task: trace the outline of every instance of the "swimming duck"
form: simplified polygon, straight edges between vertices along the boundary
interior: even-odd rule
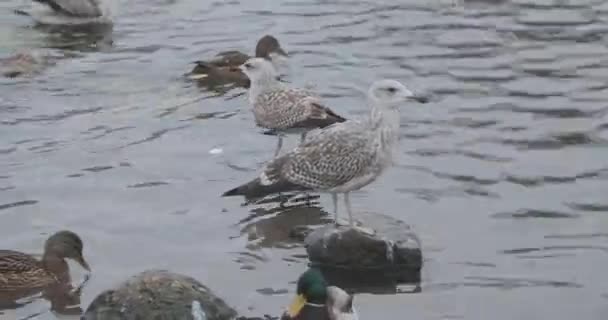
[[[195,61],[196,67],[186,76],[190,79],[205,83],[209,86],[213,86],[231,84],[242,87],[249,87],[250,82],[247,76],[241,70],[239,66],[246,62],[250,58],[247,54],[237,51],[227,51],[217,54],[212,60],[206,61]],[[276,65],[281,57],[287,57],[287,53],[282,49],[277,39],[270,35],[265,35],[258,41],[255,51],[255,56],[266,59],[272,62]]]
[[[116,287],[101,293],[90,303],[81,320],[111,320],[153,319],[176,320],[231,320],[235,318],[237,312],[227,305],[224,301],[213,294],[210,289],[191,277],[163,270],[149,270],[140,273]]]
[[[20,252],[8,250],[0,250],[0,293],[20,295],[22,297],[56,284],[65,283],[70,283],[69,269],[65,259],[73,259],[85,269],[90,271],[90,267],[83,257],[83,243],[79,236],[73,232],[69,231],[59,231],[48,238],[45,243],[43,256],[40,261],[31,256]]]
[[[318,268],[310,268],[299,277],[297,284],[297,296],[280,320],[358,320],[358,317],[353,306],[353,296],[336,286],[328,286],[321,272]]]

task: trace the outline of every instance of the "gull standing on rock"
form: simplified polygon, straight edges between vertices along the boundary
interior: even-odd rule
[[[352,120],[335,124],[310,135],[305,141],[292,151],[274,159],[266,165],[261,174],[254,180],[226,192],[221,196],[233,196],[242,195],[249,199],[263,197],[270,194],[288,191],[318,191],[332,194],[334,208],[334,218],[338,225],[338,193],[343,193],[346,209],[349,215],[350,226],[354,227],[352,212],[349,195],[351,191],[357,190],[373,182],[392,163],[392,154],[397,142],[400,122],[399,108],[407,99],[426,103],[426,98],[415,95],[402,84],[394,80],[381,80],[373,83],[368,93],[368,102],[371,108],[370,119],[361,122]],[[368,234],[370,230],[360,229]]]
[[[251,58],[241,65],[240,69],[249,77],[251,83],[248,95],[248,101],[252,105],[256,124],[261,127],[268,129],[278,134],[278,142],[274,157],[278,155],[282,145],[282,136],[287,133],[300,133],[303,142],[307,131],[313,129],[326,127],[335,123],[344,122],[346,119],[338,115],[322,104],[319,97],[306,90],[297,88],[289,88],[277,80],[277,74],[271,62],[261,58]]]

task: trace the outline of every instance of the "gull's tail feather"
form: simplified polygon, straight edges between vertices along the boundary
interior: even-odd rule
[[[323,105],[316,103],[312,103],[311,106],[312,107],[310,119],[307,121],[314,122],[314,127],[324,128],[325,127],[331,125],[335,123],[345,122],[346,120],[345,118],[339,115],[329,108]]]
[[[13,10],[14,13],[18,15],[26,16],[30,16],[32,15],[28,12],[24,10],[18,9]]]
[[[331,124],[339,122],[345,122],[347,119],[337,114],[330,109],[328,108],[327,107],[326,112],[328,116],[328,120],[330,120]]]
[[[295,191],[304,191],[308,190],[308,189],[298,185],[282,180],[277,181],[274,183],[266,185],[262,183],[260,178],[256,178],[256,179],[237,187],[227,191],[222,194],[222,197],[237,196],[244,196],[248,200],[262,198],[269,195],[278,193],[282,192]]]

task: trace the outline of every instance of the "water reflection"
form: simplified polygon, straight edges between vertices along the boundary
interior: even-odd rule
[[[36,25],[35,29],[47,34],[42,45],[42,46],[55,49],[68,50],[80,52],[86,52],[107,51],[111,49],[113,45],[113,27],[105,25],[87,25],[75,26],[53,25]]]
[[[262,206],[251,209],[251,214],[239,221],[239,225],[244,225],[240,231],[240,236],[247,235],[249,242],[249,249],[254,250],[265,248],[279,247],[286,248],[295,245],[299,246],[302,238],[299,234],[299,229],[310,227],[323,225],[331,222],[329,215],[318,204],[319,195],[309,195],[285,194],[267,198],[257,203],[258,206],[264,204],[267,206]]]
[[[71,284],[66,282],[57,284],[43,288],[34,290],[6,292],[0,292],[0,315],[3,310],[15,309],[23,307],[40,299],[47,300],[51,305],[50,310],[62,315],[80,315],[83,311],[80,305],[81,303],[80,297],[84,286],[88,279],[87,277],[78,287],[74,288]]]

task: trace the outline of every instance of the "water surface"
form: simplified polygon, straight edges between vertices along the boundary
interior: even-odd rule
[[[257,207],[242,207],[240,198],[219,198],[220,193],[254,176],[260,165],[270,158],[277,138],[260,134],[240,90],[221,95],[205,91],[180,79],[194,60],[210,56],[219,50],[236,49],[252,52],[258,38],[267,33],[277,36],[291,56],[287,73],[292,84],[313,86],[333,109],[348,118],[366,116],[363,94],[373,79],[390,76],[432,96],[430,104],[403,106],[400,144],[395,166],[375,183],[352,196],[353,207],[368,220],[376,213],[408,221],[423,241],[424,263],[420,293],[387,295],[361,294],[356,299],[361,319],[603,319],[608,310],[605,268],[608,264],[608,190],[607,41],[608,1],[535,1],[537,0],[487,1],[268,1],[132,0],[116,5],[114,30],[109,34],[70,36],[33,27],[26,17],[14,16],[11,10],[24,4],[15,0],[0,3],[1,54],[30,49],[72,54],[34,78],[0,79],[0,247],[39,253],[47,235],[65,227],[83,236],[86,256],[95,273],[81,296],[83,308],[101,291],[146,268],[166,268],[201,279],[244,315],[277,314],[291,298],[297,276],[307,267],[302,244],[287,239],[285,229],[298,224],[317,224],[332,204],[326,195],[311,209],[278,209],[272,203]],[[37,301],[3,316],[23,318],[40,313],[37,319],[67,318],[50,312],[46,301]],[[287,140],[286,149],[295,145],[296,137]]]

